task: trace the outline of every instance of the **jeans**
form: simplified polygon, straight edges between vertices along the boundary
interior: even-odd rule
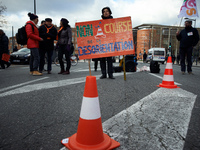
[[[186,54],[187,56],[187,70],[188,72],[192,72],[192,55],[193,47],[190,47],[186,48],[180,48],[180,52],[179,50],[180,55],[181,71],[184,72],[186,71],[185,58]]]
[[[30,71],[38,71],[39,61],[39,49],[37,48],[31,48],[30,51],[31,51],[30,62]]]
[[[65,54],[66,62],[67,62],[66,71],[69,71],[71,66],[70,55],[70,53],[67,49],[67,45],[59,45],[58,54],[58,58],[60,65],[61,70],[64,70],[64,63],[62,59],[63,59],[63,54]]]

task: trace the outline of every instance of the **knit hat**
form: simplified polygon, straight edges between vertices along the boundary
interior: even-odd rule
[[[66,19],[64,18],[63,18],[62,17],[61,21],[67,24],[70,22]]]
[[[193,20],[188,18],[185,20],[185,22],[192,23]]]
[[[102,15],[105,9],[109,9],[108,10],[111,16],[112,13],[110,8],[108,7],[104,7],[102,10]]]
[[[52,22],[52,19],[50,18],[46,18],[45,21],[48,22]]]
[[[38,16],[34,14],[29,12],[28,15],[30,18],[30,20],[34,20],[34,19],[38,18]]]

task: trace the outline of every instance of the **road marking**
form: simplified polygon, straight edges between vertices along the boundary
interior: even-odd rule
[[[89,69],[77,69],[79,70],[75,69],[77,70],[73,70],[70,72],[83,72],[88,71],[89,73]]]
[[[5,92],[0,94],[0,97],[9,96],[9,95],[25,93],[29,92],[34,91],[45,89],[55,88],[64,86],[76,84],[85,82],[86,77],[79,77],[81,78],[76,78],[63,80],[55,81],[51,82],[41,83],[36,84],[28,85],[15,89]],[[123,72],[119,73],[115,73],[115,76],[123,76]],[[97,81],[101,75],[96,75]],[[9,89],[7,88],[11,89],[11,87],[6,88],[8,89],[4,88],[2,91]],[[19,85],[15,85],[15,87],[19,87]],[[133,74],[131,73],[127,73],[127,75],[129,74]],[[14,88],[13,85],[12,88]],[[31,82],[33,81],[28,81]],[[47,76],[46,78],[48,78]],[[22,84],[24,84],[23,82]]]
[[[152,73],[149,73],[149,74],[158,78],[163,79],[163,77],[161,77]],[[173,82],[177,85],[182,85],[182,84],[175,82]]]
[[[181,150],[183,149],[186,136],[191,116],[191,113],[197,96],[182,89],[172,89],[160,88],[154,92],[131,106],[125,110],[114,116],[103,123],[104,132],[120,143],[122,145],[118,148],[123,150],[134,149],[142,150],[157,149],[161,150],[172,149]]]
[[[49,78],[50,77],[44,77],[42,78],[38,78],[40,79],[33,80],[26,82],[15,85],[1,89],[0,88],[0,92],[4,91],[15,88],[25,85],[35,82]]]

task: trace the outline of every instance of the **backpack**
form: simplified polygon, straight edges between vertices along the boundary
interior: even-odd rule
[[[17,43],[22,45],[26,45],[27,44],[27,40],[28,40],[25,28],[26,26],[28,24],[30,24],[32,27],[33,33],[34,31],[34,26],[32,24],[28,23],[24,26],[18,29],[18,32],[16,34]]]
[[[159,65],[157,61],[151,61],[150,64],[150,72],[153,73],[159,73],[160,71],[160,63]]]

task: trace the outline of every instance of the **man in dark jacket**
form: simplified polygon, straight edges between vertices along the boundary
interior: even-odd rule
[[[10,67],[10,63],[8,62],[3,61],[2,58],[3,53],[9,54],[8,45],[8,41],[9,43],[8,37],[7,37],[2,29],[0,29],[0,61],[1,69],[5,69],[5,65],[3,64],[6,64],[8,69],[9,65]]]
[[[101,79],[107,78],[106,67],[106,62],[107,60],[108,71],[108,75],[110,79],[115,79],[113,76],[113,70],[112,57],[103,57],[105,58],[100,58],[100,64],[102,75],[100,78]],[[113,17],[111,15],[112,13],[109,7],[104,7],[102,10],[102,19],[112,19]]]
[[[185,74],[186,68],[185,61],[185,57],[187,54],[187,70],[189,74],[193,74],[192,71],[192,55],[193,47],[196,46],[199,40],[199,35],[197,29],[192,27],[192,20],[186,20],[185,23],[185,29],[181,30],[180,34],[178,31],[176,34],[177,39],[180,41],[180,52],[181,68],[182,74]]]
[[[52,63],[52,58],[54,47],[54,40],[56,39],[57,33],[57,29],[53,26],[52,21],[52,19],[50,18],[46,18],[45,21],[45,25],[40,26],[39,31],[40,37],[43,38],[44,41],[40,42],[40,47],[39,45],[40,53],[40,60],[39,71],[42,72],[44,68],[45,60],[45,55],[47,52],[47,59],[48,63],[47,68],[48,74],[51,74],[52,66],[51,67]]]

